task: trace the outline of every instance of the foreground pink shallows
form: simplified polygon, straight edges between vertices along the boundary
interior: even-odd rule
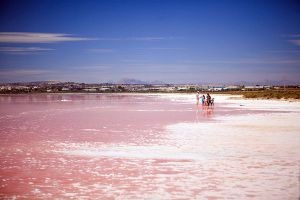
[[[285,188],[292,184],[289,180],[295,180],[295,173],[289,172],[290,166],[293,171],[294,164],[286,160],[273,159],[268,167],[263,165],[264,156],[274,156],[260,147],[257,153],[261,156],[254,158],[246,152],[247,148],[238,144],[238,137],[229,135],[227,140],[218,143],[218,137],[214,138],[212,143],[204,144],[207,138],[213,137],[207,132],[196,132],[189,135],[183,131],[181,134],[172,133],[172,125],[181,123],[202,126],[208,126],[214,123],[217,129],[218,122],[215,118],[220,116],[264,113],[261,111],[248,111],[230,108],[217,104],[212,108],[196,108],[196,104],[161,95],[91,94],[42,94],[38,95],[14,95],[0,96],[1,161],[0,166],[0,198],[55,199],[188,199],[248,198],[280,196],[285,194]],[[291,174],[279,174],[284,170]]]

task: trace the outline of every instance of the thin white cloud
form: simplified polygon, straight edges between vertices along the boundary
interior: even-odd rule
[[[0,52],[11,54],[29,54],[41,52],[50,51],[55,49],[48,48],[32,47],[0,47]]]
[[[187,61],[184,63],[191,64],[196,64],[194,65],[201,64],[300,64],[300,60],[298,59],[280,59],[276,60],[270,59],[242,59],[240,60],[217,60],[209,61],[211,60],[205,61],[194,62],[192,61]]]
[[[99,71],[107,70],[112,68],[112,66],[106,65],[85,65],[83,66],[79,66],[69,67],[65,69],[67,70],[69,69],[74,70],[72,69],[77,70],[101,70]]]
[[[22,69],[18,68],[20,69],[0,69],[0,82],[20,82],[27,81],[25,82],[32,81],[50,80],[54,80],[57,76],[62,75],[64,74],[60,72],[61,71],[42,69],[33,68],[29,69]]]
[[[289,54],[289,53],[294,54],[299,54],[300,52],[300,51],[294,50],[269,50],[264,52],[269,53],[280,53],[278,54],[282,53]]]
[[[135,37],[113,38],[96,38],[78,37],[71,34],[57,33],[45,33],[25,32],[0,32],[0,43],[51,43],[60,42],[81,41],[95,40],[106,41],[122,41],[126,40],[131,41],[155,41],[164,40],[183,39],[183,37],[176,37],[172,36],[164,37],[159,36],[159,37],[150,36],[146,37]]]
[[[289,42],[295,45],[300,46],[300,39],[297,39],[293,40],[288,40]]]
[[[23,32],[0,32],[0,43],[51,43],[60,42],[79,41],[96,40],[95,38],[77,37],[74,36],[70,34],[56,33],[43,33]]]
[[[46,74],[53,73],[56,71],[50,70],[33,69],[15,69],[13,70],[0,70],[0,76],[11,76],[15,77],[26,76],[33,76]]]
[[[12,69],[0,69],[0,82],[12,82],[27,81],[50,80],[61,80],[68,81],[72,80],[77,81],[84,81],[85,82],[91,80],[91,77],[96,80],[97,77],[101,76],[105,76],[110,72],[106,72],[110,69],[110,66],[98,65],[93,66],[82,66],[74,67],[66,69],[59,69],[55,70],[41,69],[34,68],[28,69],[24,68]]]
[[[99,37],[101,38],[97,38],[97,40],[104,41],[152,41],[167,40],[176,39],[180,39],[180,37],[125,37],[115,38],[103,37]]]
[[[282,35],[285,37],[297,38],[300,37],[300,34],[290,34],[286,35]]]
[[[300,34],[290,34],[286,35],[283,35],[283,37],[285,37],[289,38],[287,41],[292,44],[299,46],[300,46]]]
[[[162,47],[159,47],[155,48],[137,48],[137,50],[163,50],[161,51],[166,50],[186,50],[186,48],[179,48],[173,47],[175,48]],[[117,50],[105,48],[96,48],[94,49],[89,49],[89,51],[97,53],[109,53],[114,52]],[[143,40],[142,38],[139,40]],[[124,39],[127,40],[129,39]],[[145,40],[147,40],[146,38]]]

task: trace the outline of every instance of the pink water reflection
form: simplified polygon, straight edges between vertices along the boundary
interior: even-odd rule
[[[268,113],[261,111],[223,107],[227,103],[217,104],[213,107],[198,107],[188,101],[176,101],[176,97],[168,98],[162,98],[158,95],[96,94],[46,94],[44,95],[22,95],[0,96],[1,162],[0,175],[1,181],[0,198],[50,199],[57,198],[102,199],[204,199],[232,198],[236,199],[258,197],[262,198],[274,195],[291,197],[295,194],[295,189],[286,194],[282,190],[290,184],[295,184],[297,173],[292,171],[297,167],[298,160],[293,157],[285,157],[295,151],[293,145],[285,148],[280,146],[277,150],[285,151],[277,157],[275,152],[262,148],[256,143],[243,143],[244,138],[250,141],[254,134],[238,139],[242,135],[230,134],[226,135],[210,134],[204,131],[209,129],[211,125],[218,127],[218,116],[233,116]],[[264,184],[260,179],[256,186],[254,179],[260,175],[269,183],[274,183],[277,188],[267,192],[261,188]],[[173,131],[173,125],[182,123],[194,125],[181,126]],[[265,173],[264,165],[268,165],[272,175]],[[251,158],[250,152],[258,155],[257,160]],[[264,157],[271,158],[270,162],[264,163]],[[280,169],[284,172],[280,175]]]

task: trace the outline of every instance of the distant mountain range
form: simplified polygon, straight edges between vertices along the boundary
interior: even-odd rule
[[[268,85],[272,86],[277,85],[299,85],[300,83],[300,82],[298,82],[287,80],[274,81],[270,80],[265,80],[263,81],[256,81],[258,82],[252,81],[241,81],[233,82],[229,82],[209,83],[204,82],[198,83],[181,83],[184,84],[190,84],[209,85],[243,85],[248,86],[261,85]],[[172,83],[167,83],[160,81],[151,81],[149,82],[131,78],[124,78],[114,83],[119,84],[170,84]]]
[[[116,82],[118,84],[167,84],[161,81],[153,81],[149,82],[136,79],[127,78],[123,78],[125,79],[122,79]]]

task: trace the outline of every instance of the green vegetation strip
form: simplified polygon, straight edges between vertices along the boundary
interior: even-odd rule
[[[300,90],[298,89],[294,90],[268,90],[250,91],[233,91],[223,92],[221,93],[231,94],[242,95],[246,98],[254,98],[273,99],[300,99]]]

